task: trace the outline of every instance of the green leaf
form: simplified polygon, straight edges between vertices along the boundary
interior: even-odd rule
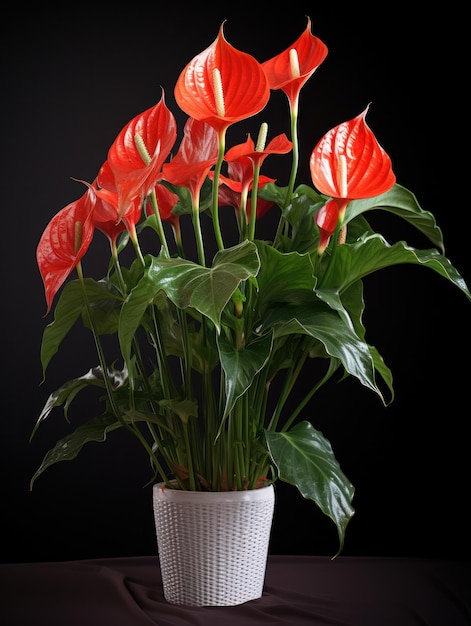
[[[92,441],[102,442],[106,440],[107,434],[123,426],[114,416],[108,414],[94,417],[86,423],[78,427],[74,432],[69,434],[58,441],[52,449],[47,452],[40,466],[34,474],[30,483],[30,488],[32,488],[34,482],[44,471],[53,465],[61,461],[71,460],[77,457],[85,444]]]
[[[261,265],[257,278],[258,289],[257,300],[257,307],[261,314],[270,304],[285,303],[295,304],[313,300],[312,296],[317,280],[314,275],[314,270],[310,256],[306,254],[300,254],[296,252],[288,253],[281,253],[264,242],[257,242]]]
[[[297,199],[302,198],[306,198],[310,206],[317,205],[321,206],[326,202],[326,197],[320,194],[312,187],[305,184],[300,184],[294,191],[291,200],[294,206]],[[281,187],[273,183],[268,183],[262,188],[258,190],[258,195],[267,200],[275,202],[278,206],[283,207],[285,203],[288,187]],[[304,207],[303,212],[305,211],[304,199],[302,201]],[[288,209],[288,213],[290,213],[290,209]]]
[[[442,230],[437,226],[435,218],[432,213],[423,210],[418,203],[414,194],[400,185],[396,183],[390,190],[378,196],[361,200],[355,200],[350,202],[347,208],[345,216],[345,224],[362,213],[367,211],[380,209],[394,214],[405,220],[423,234],[444,254],[444,248]]]
[[[190,417],[198,417],[198,406],[196,401],[188,399],[179,400],[173,399],[167,400],[162,400],[158,403],[161,407],[170,409],[174,414],[178,416],[181,421],[186,424],[188,423]]]
[[[318,249],[319,233],[314,221],[314,216],[317,212],[326,202],[327,198],[305,184],[301,184],[295,189],[288,205],[285,207],[287,188],[281,188],[273,183],[269,183],[257,192],[264,199],[275,202],[283,211],[283,218],[291,227],[291,232],[289,236],[282,234],[282,228],[279,233],[277,241],[281,243],[277,247],[286,252],[296,251],[300,253],[311,252]]]
[[[347,244],[338,246],[325,280],[322,286],[323,289],[333,288],[340,293],[354,282],[374,272],[384,268],[402,264],[411,264],[420,265],[431,269],[454,284],[471,300],[471,293],[461,275],[449,260],[435,249],[421,250],[415,249],[400,241],[392,245],[388,244],[381,235],[375,234],[361,239],[353,244]]]
[[[43,377],[52,358],[57,352],[63,340],[77,320],[81,315],[85,315],[85,305],[83,289],[79,280],[74,280],[66,284],[56,305],[53,322],[47,325],[43,334],[41,349],[41,358]],[[121,303],[121,299],[113,289],[111,284],[106,280],[96,281],[87,277],[84,281],[85,292],[94,316],[99,334],[110,334],[116,332],[119,307]],[[88,320],[84,324],[88,326]]]
[[[275,338],[291,335],[302,334],[308,335],[322,342],[327,353],[332,357],[339,359],[347,372],[355,377],[364,385],[377,393],[384,402],[383,394],[376,383],[373,362],[368,345],[356,334],[351,323],[348,323],[326,304],[318,300],[313,300],[310,304],[298,306],[278,306],[268,312],[258,330],[262,333],[273,327]]]
[[[96,367],[90,369],[87,373],[79,377],[66,382],[54,392],[50,394],[39,416],[32,433],[31,438],[33,437],[40,424],[48,417],[53,409],[57,407],[64,406],[64,414],[66,419],[68,419],[68,410],[73,400],[80,391],[87,387],[91,386],[101,388],[105,388],[105,384],[103,374],[101,367]],[[127,372],[126,368],[122,371],[112,368],[108,368],[108,377],[115,390],[123,386],[127,380]]]
[[[193,262],[180,259],[159,258],[154,260],[149,271],[150,279],[154,278],[156,283],[167,295],[174,304],[181,309],[192,307],[211,320],[219,332],[220,328],[220,319],[222,311],[242,281],[257,274],[260,264],[256,247],[252,242],[246,241],[240,244],[217,253],[211,268],[207,268]]]
[[[378,351],[374,346],[369,345],[370,353],[373,359],[375,370],[381,377],[386,384],[390,394],[390,398],[388,404],[392,403],[394,400],[395,394],[393,386],[393,376],[390,368],[386,366],[382,357]]]
[[[354,487],[342,471],[333,453],[331,445],[327,439],[306,420],[294,426],[289,432],[275,432],[265,431],[266,440],[272,460],[276,466],[280,479],[297,487],[303,497],[313,500],[319,507],[323,513],[332,519],[336,525],[339,538],[339,547],[337,555],[341,552],[344,542],[346,526],[354,514],[352,503],[354,492]]]
[[[258,196],[269,201],[275,202],[278,206],[283,207],[286,197],[288,187],[281,187],[273,183],[269,183],[265,185],[265,186],[258,190]]]
[[[46,326],[43,335],[41,349],[41,363],[44,377],[47,368],[52,358],[57,352],[61,343],[81,314],[84,306],[83,293],[79,282],[77,279],[66,284],[57,303],[54,313],[54,320]]]
[[[236,400],[245,393],[252,383],[256,375],[266,364],[271,353],[273,342],[271,334],[268,334],[251,342],[244,348],[240,349],[236,349],[231,342],[227,341],[224,337],[219,336],[218,343],[221,365],[225,373],[225,392],[226,400],[223,417],[221,421],[222,423],[230,411],[233,407]]]
[[[257,274],[260,263],[255,243],[246,241],[241,244],[217,253],[212,268],[204,267],[196,263],[178,258],[172,259],[161,257],[147,257],[150,263],[143,277],[132,291],[122,308],[119,330],[119,339],[124,359],[129,360],[132,339],[135,334],[148,305],[152,303],[159,292],[163,291],[174,304],[181,309],[190,307],[209,318],[219,333],[220,329],[220,319],[222,311],[242,281]]]

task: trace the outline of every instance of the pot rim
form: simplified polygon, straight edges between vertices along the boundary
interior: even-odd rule
[[[274,485],[270,484],[266,486],[254,489],[235,491],[217,491],[213,492],[209,491],[196,491],[176,489],[166,486],[164,482],[160,482],[153,485],[154,496],[160,500],[174,501],[178,501],[182,500],[198,502],[233,502],[265,500],[274,498]]]

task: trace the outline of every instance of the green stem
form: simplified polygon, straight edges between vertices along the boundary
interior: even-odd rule
[[[188,431],[188,422],[184,422],[183,427],[184,442],[187,452],[187,467],[189,474],[189,488],[192,492],[196,490],[196,484],[195,471],[193,461],[193,456],[191,452],[192,451],[191,438]]]
[[[220,227],[219,216],[218,195],[219,181],[225,150],[225,143],[226,131],[225,129],[220,132],[218,139],[218,159],[214,170],[214,174],[212,196],[212,214],[213,226],[218,249],[223,251],[224,247],[223,239]]]
[[[287,207],[291,200],[298,171],[299,157],[298,123],[298,114],[299,100],[297,96],[290,109],[290,124],[291,140],[293,145],[292,152],[292,163],[290,176],[285,199],[284,208]]]
[[[260,164],[258,163],[254,166],[253,179],[253,183],[251,197],[251,210],[249,228],[248,238],[251,242],[254,240],[255,232],[256,216],[256,212],[258,192],[258,185],[260,168]]]
[[[328,370],[322,380],[318,381],[304,397],[290,416],[285,422],[280,432],[286,432],[294,421],[311,399],[316,392],[330,379],[333,374],[338,368],[338,362],[334,359],[330,359],[329,366]]]
[[[152,189],[149,199],[153,208],[157,223],[157,227],[158,235],[166,257],[170,257],[170,254],[168,245],[159,210],[156,196],[155,189]]]
[[[110,240],[112,258],[118,281],[123,297],[127,297],[127,287],[124,280],[121,269],[118,252],[116,245],[116,240]],[[142,379],[150,397],[152,390],[145,370],[139,345],[135,337],[134,336],[132,341],[134,354],[136,356],[137,366],[141,375]],[[155,442],[159,441],[159,437],[153,424],[147,422],[147,426]],[[157,460],[153,454],[150,455],[154,458],[154,461],[157,465]],[[155,412],[152,401],[150,401],[151,407],[154,412]],[[164,477],[165,473],[160,475]]]
[[[220,467],[218,458],[216,436],[218,425],[217,421],[215,396],[211,373],[209,370],[202,372],[202,405],[204,408],[204,415],[202,416],[204,424],[204,437],[205,459],[206,461],[204,473],[213,490],[220,479],[219,472]]]
[[[319,280],[318,286],[317,288],[319,289],[325,286],[328,282],[332,274],[333,270],[335,266],[335,259],[338,246],[338,240],[339,232],[341,228],[341,224],[338,222],[336,228],[331,238],[331,252],[328,258],[327,267],[322,275]]]
[[[292,104],[290,100],[290,130],[292,145],[292,160],[290,176],[286,192],[283,209],[286,209],[291,202],[295,183],[298,172],[299,160],[298,120],[299,98],[298,95]],[[283,216],[281,216],[274,239],[275,245],[278,240],[280,234],[286,222]]]
[[[244,447],[247,448],[247,443],[244,439],[243,430],[243,420],[247,417],[243,401],[243,397],[240,400],[236,402],[233,413],[233,423],[232,427],[234,432],[233,440],[234,444],[234,472],[236,480],[236,486],[237,490],[241,490],[244,486],[242,481],[247,475],[247,471],[245,462]]]
[[[274,413],[267,428],[270,430],[276,430],[281,413],[284,406],[302,369],[308,355],[308,351],[304,350],[301,355],[301,356],[292,366],[287,372],[282,390],[278,399]],[[299,346],[299,342],[303,340],[301,338],[298,342],[298,348]]]
[[[198,259],[200,264],[205,267],[206,266],[204,245],[201,228],[200,218],[199,203],[199,198],[195,196],[192,200],[192,218],[196,241]]]
[[[105,386],[109,402],[113,413],[122,426],[134,434],[146,449],[152,458],[156,461],[155,456],[152,452],[142,434],[137,427],[131,426],[123,417],[120,409],[116,402],[114,391],[109,375],[106,360],[103,349],[92,313],[86,291],[81,263],[78,262],[76,268],[82,290],[85,305],[100,364],[103,376]]]

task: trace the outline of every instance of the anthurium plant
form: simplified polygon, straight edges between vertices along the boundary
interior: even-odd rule
[[[47,452],[31,483],[57,462],[74,459],[88,442],[104,442],[116,429],[124,429],[144,450],[149,463],[149,484],[157,479],[176,489],[221,491],[255,489],[280,480],[294,485],[304,497],[313,501],[337,526],[340,553],[353,509],[354,488],[334,456],[331,444],[312,423],[314,396],[327,382],[353,376],[387,406],[394,398],[391,372],[376,347],[370,345],[362,319],[365,308],[363,278],[383,268],[408,263],[428,268],[456,286],[469,301],[471,294],[463,278],[444,254],[443,236],[432,214],[422,209],[413,193],[397,183],[390,159],[365,121],[371,103],[318,139],[309,158],[310,184],[299,182],[298,106],[301,90],[329,54],[326,44],[311,32],[311,19],[291,47],[263,62],[232,46],[225,38],[222,24],[213,43],[189,61],[176,80],[173,96],[187,118],[180,130],[161,90],[159,102],[136,116],[118,133],[93,181],[77,181],[81,193],[49,221],[37,245],[37,262],[45,288],[46,314],[54,313],[43,334],[41,357],[43,376],[73,326],[81,323],[86,337],[96,345],[96,362],[50,394],[31,434],[59,407],[73,428]],[[227,147],[228,128],[263,112],[274,90],[281,90],[287,97],[287,132],[271,138],[266,121],[241,143]],[[419,230],[431,244],[428,249],[417,249],[402,241],[391,243],[372,229],[366,217],[373,210],[388,211]],[[84,275],[84,258],[95,234],[109,244],[110,260],[99,281]],[[70,416],[74,399],[90,386],[103,392],[85,420]],[[321,375],[292,407],[302,372],[316,358]],[[285,154],[289,164],[284,187],[268,176],[268,161]],[[271,238],[258,237],[259,226],[265,213],[276,214]]]

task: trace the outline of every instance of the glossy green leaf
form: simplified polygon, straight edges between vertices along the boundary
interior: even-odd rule
[[[69,381],[65,383],[55,391],[50,394],[38,418],[31,437],[33,436],[38,427],[50,414],[54,408],[64,406],[64,416],[68,420],[68,410],[73,400],[80,391],[90,386],[94,387],[105,388],[105,383],[103,375],[103,371],[99,366],[91,369],[85,374]],[[117,389],[123,386],[127,380],[127,370],[118,370],[114,368],[109,368],[107,375],[113,389]]]
[[[257,278],[258,291],[257,306],[261,315],[271,304],[284,303],[296,304],[312,300],[314,289],[317,283],[311,258],[308,254],[302,255],[296,252],[283,254],[264,242],[257,242],[261,265]]]
[[[241,282],[257,274],[260,263],[255,245],[247,241],[239,245],[217,253],[212,268],[207,268],[193,262],[181,259],[172,259],[161,257],[150,259],[150,264],[144,276],[136,286],[123,306],[119,328],[119,338],[124,357],[129,360],[131,343],[147,307],[161,291],[180,309],[192,308],[211,320],[218,331],[220,330],[220,319],[222,311]]]
[[[376,385],[373,363],[368,345],[356,335],[351,324],[347,324],[337,313],[324,303],[320,301],[314,301],[310,304],[298,306],[280,306],[273,309],[266,315],[258,331],[263,332],[272,327],[275,338],[285,336],[303,334],[310,336],[322,342],[328,354],[340,360],[346,371],[357,378],[361,383],[378,394],[384,400],[381,389]]]
[[[424,266],[434,271],[451,282],[463,292],[467,298],[471,300],[471,294],[462,276],[448,259],[435,249],[421,250],[412,248],[402,241],[390,245],[380,234],[375,234],[350,245],[338,246],[327,280],[322,284],[322,289],[335,288],[335,292],[340,292],[356,281],[372,273],[384,268],[402,264],[412,264]],[[321,295],[321,290],[317,292]]]
[[[381,210],[389,212],[403,219],[422,233],[444,254],[443,236],[441,230],[437,225],[435,218],[432,213],[426,211],[421,208],[414,194],[402,186],[396,183],[390,190],[378,196],[361,200],[355,200],[350,203],[347,208],[345,218],[345,224],[359,215],[371,210]]]
[[[271,352],[273,341],[271,335],[267,335],[250,342],[247,346],[241,349],[236,349],[231,342],[227,341],[224,337],[220,337],[218,341],[219,353],[222,367],[225,373],[225,393],[226,401],[224,409],[223,420],[232,409],[236,400],[245,393],[252,383],[257,373],[264,367],[267,362]]]
[[[56,354],[63,340],[80,316],[84,315],[85,308],[84,292],[79,280],[75,280],[66,284],[57,303],[54,313],[54,319],[44,330],[41,348],[41,362],[44,375],[52,357]],[[93,312],[99,334],[110,334],[116,332],[118,322],[119,308],[121,300],[106,279],[99,281],[85,278],[83,287]]]
[[[304,497],[312,500],[318,505],[322,512],[333,520],[337,528],[339,539],[339,553],[343,547],[346,527],[354,513],[352,502],[354,494],[354,487],[342,471],[334,455],[329,441],[306,420],[294,426],[289,432],[265,432],[267,443],[271,457],[278,471],[279,477],[283,481],[296,486]]]
[[[58,440],[54,447],[47,452],[41,464],[33,476],[30,483],[31,488],[38,477],[47,469],[58,462],[71,460],[77,457],[85,444],[92,441],[101,442],[105,441],[108,433],[113,431],[122,427],[122,425],[114,416],[108,415],[104,415],[93,418],[79,427],[73,432]]]
[[[241,282],[256,275],[260,266],[260,262],[255,245],[251,242],[246,241],[241,244],[217,253],[211,268],[205,268],[200,265],[189,261],[160,258],[155,260],[149,271],[149,277],[156,280],[156,285],[163,290],[172,302],[181,309],[192,307],[211,320],[218,331],[220,331],[220,319],[222,311]]]

